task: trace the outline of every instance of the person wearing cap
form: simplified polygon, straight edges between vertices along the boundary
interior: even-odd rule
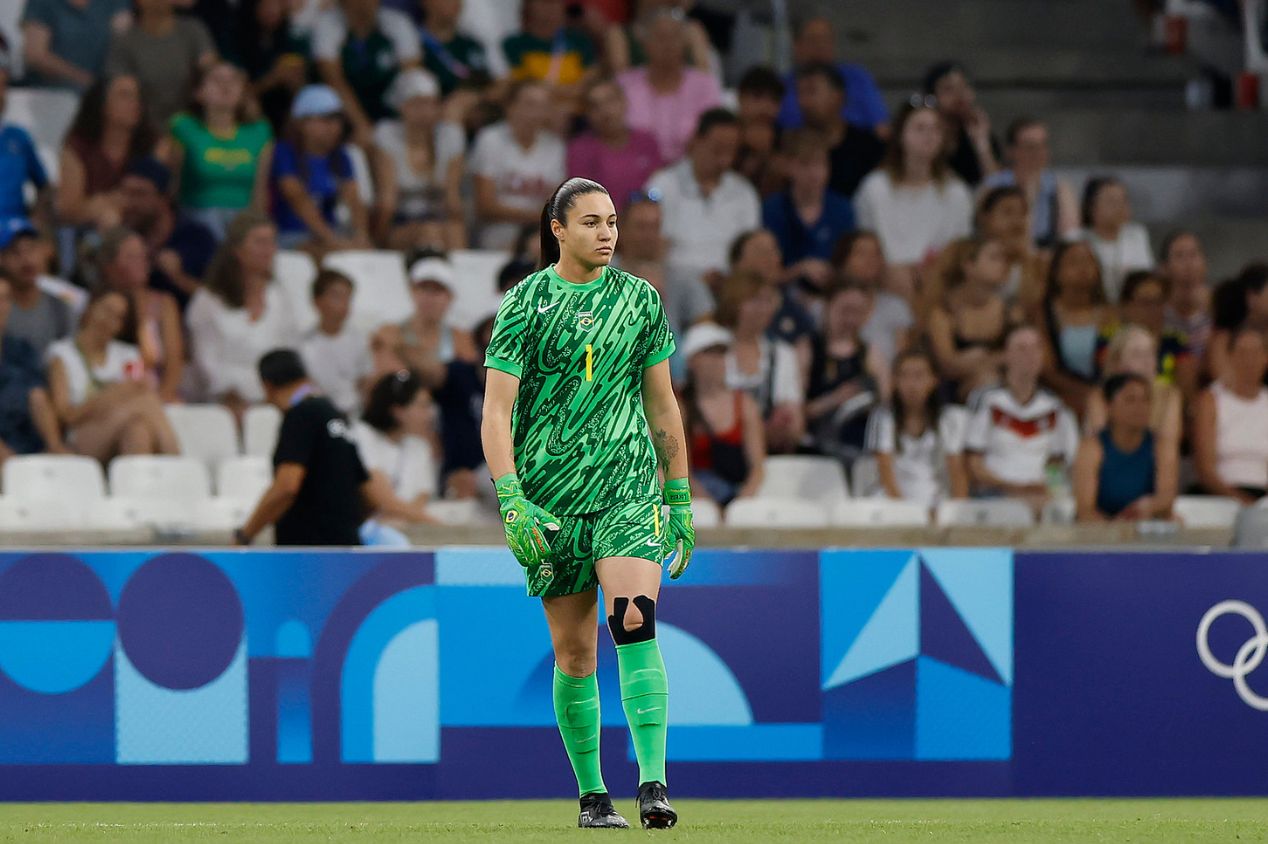
[[[26,221],[28,214],[28,209],[24,189],[29,182],[37,192],[37,206],[47,205],[50,181],[37,153],[35,144],[27,130],[18,125],[0,120],[0,225]],[[4,114],[10,77],[8,53],[0,46],[0,116]]]
[[[395,368],[413,368],[428,377],[437,377],[437,369],[455,360],[474,362],[478,359],[471,334],[452,325],[446,319],[454,297],[454,280],[452,266],[442,254],[432,253],[420,257],[408,269],[415,312],[400,324],[383,326],[376,334],[376,342],[394,353]]]
[[[389,248],[407,250],[421,243],[435,244],[450,250],[466,247],[465,216],[460,191],[465,162],[465,136],[461,127],[442,119],[439,83],[433,75],[422,69],[410,69],[398,75],[388,93],[388,101],[400,115],[400,120],[383,120],[375,127],[374,138],[377,154],[373,157],[378,205],[387,233],[386,241]]]
[[[368,211],[360,196],[349,155],[343,147],[345,128],[343,104],[338,93],[328,85],[309,85],[302,89],[293,101],[288,136],[275,146],[270,175],[273,216],[279,226],[279,244],[286,248],[306,248],[319,252],[342,248],[356,248],[369,246]],[[345,230],[336,222],[335,212],[338,205],[346,206],[351,226]]]
[[[69,335],[75,329],[71,307],[65,301],[41,289],[40,277],[48,260],[48,252],[34,228],[22,219],[0,227],[0,269],[8,278],[11,284],[12,308],[5,331],[6,335],[25,340],[41,357],[53,342]]]
[[[202,222],[219,238],[223,238],[227,223],[244,208],[253,207],[262,210],[266,207],[266,178],[272,153],[272,131],[267,121],[260,118],[248,94],[246,74],[231,63],[220,60],[201,75],[189,111],[178,114],[172,119],[162,157],[178,176],[177,200],[182,212]]]
[[[339,0],[335,7],[324,12],[318,17],[313,31],[312,50],[320,78],[332,88],[340,98],[358,144],[368,148],[371,144],[373,123],[394,113],[385,98],[396,74],[421,65],[421,50],[417,31],[411,19],[401,11],[382,8],[379,0]]]
[[[686,333],[683,348],[688,374],[682,397],[684,423],[689,446],[692,486],[723,506],[736,498],[754,496],[764,480],[765,441],[761,413],[754,399],[745,391],[727,386],[727,357],[733,341],[732,333],[712,321],[693,325]]]
[[[106,61],[106,77],[127,74],[135,76],[140,83],[143,104],[153,125],[166,126],[169,119],[184,107],[198,71],[211,65],[216,60],[216,49],[210,33],[204,23],[196,18],[175,13],[176,0],[136,0],[136,23],[125,31],[115,33],[111,40]]]
[[[217,247],[217,239],[210,229],[195,219],[177,214],[169,198],[171,171],[155,158],[147,157],[135,161],[129,166],[119,184],[121,224],[139,234],[145,242],[152,266],[150,286],[173,295],[182,311],[197,288]]]
[[[67,453],[46,386],[43,361],[29,343],[7,331],[13,300],[13,287],[7,275],[0,270],[0,463],[16,454],[29,454],[42,452]]]

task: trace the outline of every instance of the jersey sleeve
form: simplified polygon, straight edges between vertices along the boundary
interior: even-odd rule
[[[676,346],[663,304],[659,294],[648,285],[650,295],[649,308],[650,339],[647,353],[644,358],[643,365],[644,370],[669,358],[674,353]]]
[[[486,351],[485,364],[487,368],[496,369],[518,378],[522,376],[525,357],[524,338],[527,332],[526,317],[516,289],[514,288],[504,296],[498,309],[490,341]]]

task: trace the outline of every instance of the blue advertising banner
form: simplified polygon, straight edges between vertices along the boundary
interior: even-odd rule
[[[1017,557],[1016,583],[1015,783],[1018,793],[1037,795],[1086,794],[1125,795],[1268,794],[1268,670],[1259,670],[1268,645],[1263,612],[1268,611],[1268,568],[1261,553],[1026,553]]]
[[[1257,794],[1268,792],[1268,671],[1257,671],[1268,654],[1268,569],[1255,554],[1018,553],[1005,549],[934,548],[913,550],[701,550],[684,580],[665,583],[656,624],[670,680],[669,774],[674,793],[686,796]],[[521,570],[504,549],[468,548],[423,552],[147,551],[0,553],[0,799],[345,800],[571,796],[576,788],[555,725],[551,700],[551,652],[539,600],[525,598]],[[600,631],[604,771],[613,788],[637,783],[610,642]]]
[[[14,553],[0,555],[0,799],[400,799],[568,796],[575,788],[557,733],[551,700],[551,654],[539,600],[525,598],[521,570],[504,549],[443,549],[433,553],[294,553],[281,551]],[[1012,554],[1003,550],[932,549],[923,551],[700,551],[687,578],[662,591],[657,629],[671,683],[669,744],[674,793],[689,795],[1009,794],[1012,708]],[[605,768],[611,781],[636,784],[636,770],[620,704],[613,649],[602,631],[600,653]]]

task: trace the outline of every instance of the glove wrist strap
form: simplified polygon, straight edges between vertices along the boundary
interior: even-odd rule
[[[682,506],[691,504],[691,493],[688,478],[675,478],[665,482],[662,494],[664,503],[670,506]]]
[[[498,478],[494,481],[495,492],[499,500],[523,495],[523,490],[517,475],[513,471]]]

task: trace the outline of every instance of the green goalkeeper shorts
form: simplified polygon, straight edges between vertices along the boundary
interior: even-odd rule
[[[658,565],[663,563],[662,533],[664,529],[661,497],[657,496],[619,504],[595,512],[572,516],[559,516],[560,530],[552,539],[549,559],[555,570],[553,581],[542,597],[558,597],[597,589],[596,561],[612,557],[631,557],[648,560]]]

